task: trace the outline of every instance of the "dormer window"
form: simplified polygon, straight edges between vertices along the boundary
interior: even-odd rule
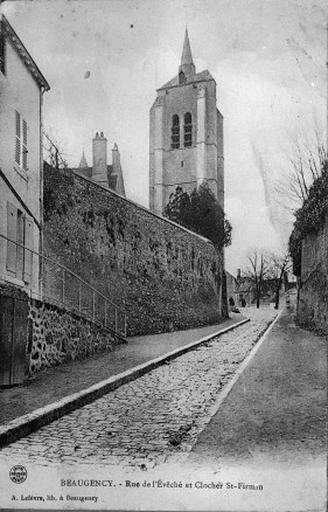
[[[172,118],[171,137],[171,148],[174,149],[178,149],[180,146],[180,120],[178,115],[174,114]]]
[[[192,146],[192,117],[191,113],[187,112],[184,116],[184,147],[188,147]]]
[[[182,85],[186,83],[186,77],[184,72],[182,71],[180,71],[179,74],[179,84]]]

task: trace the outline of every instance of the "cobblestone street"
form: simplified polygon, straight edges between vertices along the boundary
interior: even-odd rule
[[[115,391],[35,432],[3,449],[0,455],[2,461],[33,463],[47,466],[58,463],[70,465],[79,464],[114,465],[142,469],[148,469],[164,462],[178,462],[191,448],[197,437],[216,411],[216,403],[224,386],[228,382],[268,324],[278,314],[273,308],[265,307],[259,310],[252,308],[245,310],[246,316],[250,316],[251,321],[232,331],[210,341],[167,364],[128,384],[122,386]]]

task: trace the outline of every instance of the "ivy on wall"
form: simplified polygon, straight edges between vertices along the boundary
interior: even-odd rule
[[[45,253],[51,258],[65,265],[119,305],[128,311],[128,334],[144,334],[199,326],[220,321],[222,315],[220,293],[222,261],[213,244],[196,235],[105,189],[69,170],[57,170],[47,166],[44,173],[44,241]],[[55,279],[49,279],[48,287],[60,286]]]
[[[289,249],[293,262],[293,270],[295,275],[301,276],[301,257],[302,241],[307,235],[317,233],[324,223],[328,210],[328,160],[323,165],[322,174],[314,181],[309,190],[308,196],[301,208],[296,211],[295,215],[296,219],[294,223],[294,227],[289,240]]]

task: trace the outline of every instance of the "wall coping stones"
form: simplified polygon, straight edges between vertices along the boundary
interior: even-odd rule
[[[1,296],[5,296],[16,299],[28,301],[29,297],[25,290],[21,288],[10,283],[0,283],[0,294]]]
[[[167,218],[152,211],[146,207],[137,203],[132,200],[122,196],[118,193],[113,190],[109,189],[102,185],[96,183],[88,177],[83,176],[72,170],[63,170],[64,173],[70,172],[77,178],[86,181],[95,188],[101,188],[105,192],[110,195],[114,195],[118,197],[124,201],[149,214],[159,219],[172,225],[181,230],[186,232],[199,239],[209,244],[214,247],[214,244],[208,239],[190,230]]]

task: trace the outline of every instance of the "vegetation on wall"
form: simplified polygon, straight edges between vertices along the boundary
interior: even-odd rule
[[[44,174],[44,247],[45,255],[65,265],[128,312],[128,335],[144,334],[195,327],[221,321],[221,299],[219,295],[222,259],[212,245],[189,232],[105,189],[69,170],[54,169],[47,164]],[[58,281],[48,279],[51,286]]]
[[[293,266],[294,274],[299,276],[301,272],[301,254],[302,240],[308,235],[312,233],[317,233],[321,226],[324,224],[325,218],[328,213],[328,160],[323,163],[321,175],[316,178],[309,189],[307,199],[304,200],[302,207],[295,212],[296,219],[294,223],[294,227],[289,240],[289,248],[291,256],[293,260]]]
[[[208,239],[218,248],[220,249],[231,244],[231,238],[232,226],[225,217],[223,210],[216,199],[213,193],[206,184],[202,184],[198,189],[194,189],[190,195],[179,186],[176,189],[170,196],[169,202],[164,210],[164,216],[175,222]]]

